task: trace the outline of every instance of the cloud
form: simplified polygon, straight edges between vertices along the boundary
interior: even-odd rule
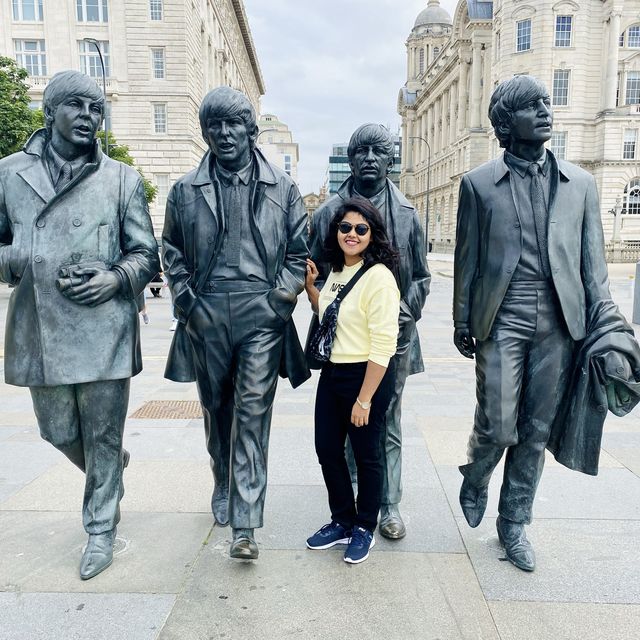
[[[397,130],[400,125],[400,118],[396,111],[398,93],[406,80],[406,42],[419,12],[427,6],[427,0],[243,0],[266,85],[266,94],[262,100],[262,112],[275,114],[288,125],[300,147],[299,180],[301,192],[318,191],[324,180],[332,145],[346,141],[357,126],[368,121],[379,122]],[[457,2],[453,0],[442,0],[441,4],[452,16]]]

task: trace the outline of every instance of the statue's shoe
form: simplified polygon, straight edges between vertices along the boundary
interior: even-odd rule
[[[531,543],[528,541],[523,524],[510,521],[498,515],[496,526],[499,540],[505,550],[507,559],[521,570],[530,572],[535,569],[535,554]]]
[[[379,530],[381,535],[389,539],[400,539],[405,537],[406,533],[406,528],[399,511],[398,504],[391,504],[389,505],[382,505],[381,510],[381,518],[379,524]]]
[[[113,546],[116,535],[116,527],[113,530],[99,534],[90,534],[89,539],[80,563],[80,576],[82,580],[87,580],[97,575],[110,566],[113,560]]]
[[[464,477],[460,491],[459,499],[462,510],[466,520],[470,527],[474,528],[478,526],[482,520],[486,509],[488,498],[488,486],[477,488]]]
[[[248,560],[254,560],[258,558],[259,552],[258,547],[253,536],[253,529],[233,529],[233,540],[230,546],[230,558]]]
[[[211,507],[216,523],[223,528],[229,524],[229,493],[228,486],[220,486],[216,483],[211,500]]]

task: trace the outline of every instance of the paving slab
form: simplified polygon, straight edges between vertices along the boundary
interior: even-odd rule
[[[0,517],[0,546],[4,560],[0,565],[0,591],[34,592],[147,593],[178,593],[211,530],[213,522],[210,515],[196,514],[124,513],[119,526],[115,557],[112,566],[105,572],[88,581],[79,579],[78,569],[83,549],[87,539],[79,513],[50,512],[26,513],[1,512]]]
[[[265,508],[264,527],[256,532],[256,537],[260,545],[273,549],[304,549],[306,538],[331,519],[325,486],[272,485],[268,488]],[[448,503],[441,488],[415,487],[406,490],[401,505],[401,512],[407,528],[407,535],[403,540],[389,541],[376,533],[377,548],[383,550],[408,552],[415,551],[425,552],[464,553],[464,547]],[[213,534],[214,540],[221,538],[228,540],[231,530],[215,528]]]
[[[0,447],[0,509],[5,508],[4,504],[6,500],[19,492],[32,481],[37,481],[40,476],[60,463],[65,458],[62,454],[40,439],[35,442],[27,442],[3,441]]]
[[[1,624],[0,637],[4,640],[90,640],[154,640],[165,621],[175,601],[175,596],[159,594],[149,595],[127,593],[102,595],[89,593],[79,594],[45,593],[0,593],[0,618]]]
[[[526,530],[536,552],[537,566],[533,573],[523,572],[504,559],[504,551],[499,544],[495,530],[495,520],[486,517],[477,529],[470,529],[461,517],[458,522],[465,544],[484,594],[487,600],[516,601],[611,603],[624,604],[640,604],[640,521],[576,520],[548,520],[536,519]]]
[[[533,603],[489,602],[489,607],[502,640],[637,640],[640,627],[640,605],[629,605],[582,603]]]
[[[366,564],[348,567],[336,549],[323,552],[301,551],[264,551],[257,562],[239,562],[229,559],[225,549],[209,545],[200,558],[185,588],[159,636],[160,640],[202,640],[243,637],[261,640],[295,637],[323,640],[342,640],[346,637],[371,638],[419,638],[423,640],[497,640],[498,636],[468,560],[461,555],[378,553],[375,549]]]
[[[602,468],[597,476],[590,476],[569,470],[559,465],[543,470],[533,509],[535,518],[633,520],[640,520],[640,478],[625,468]],[[458,499],[462,477],[457,468],[450,466],[442,466],[437,468],[440,479],[456,516],[462,517]],[[494,518],[498,515],[497,509],[502,478],[502,465],[493,473],[489,487],[489,500],[485,517]]]
[[[124,476],[126,493],[121,503],[123,510],[154,512],[209,512],[213,480],[207,459],[203,456],[201,461],[176,459],[170,465],[164,460],[131,460]],[[66,460],[42,474],[27,486],[0,504],[0,510],[33,511],[45,510],[80,512],[84,488],[84,475]]]

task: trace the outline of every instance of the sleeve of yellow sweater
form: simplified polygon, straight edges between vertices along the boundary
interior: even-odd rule
[[[371,345],[368,359],[384,367],[388,366],[389,360],[395,353],[397,344],[400,293],[392,273],[385,267],[375,269],[365,286],[362,298],[367,321]]]

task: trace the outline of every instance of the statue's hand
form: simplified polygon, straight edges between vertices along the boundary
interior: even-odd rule
[[[75,269],[72,274],[77,277],[90,276],[89,280],[81,284],[69,287],[62,293],[68,298],[76,303],[92,307],[97,306],[111,299],[119,290],[121,286],[121,282],[118,276],[108,269],[93,266],[83,268]]]
[[[459,352],[466,358],[473,359],[476,347],[475,342],[468,328],[456,328],[454,332],[454,343]]]

